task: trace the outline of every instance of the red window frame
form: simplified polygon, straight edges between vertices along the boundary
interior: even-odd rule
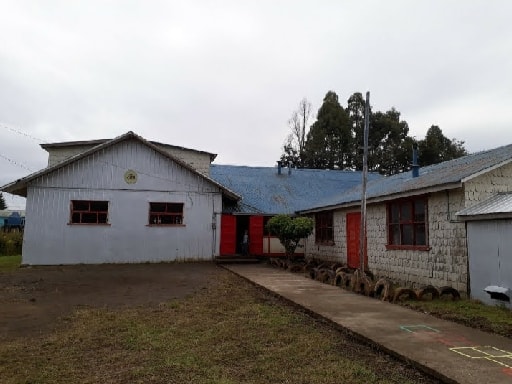
[[[70,220],[69,224],[76,225],[108,225],[108,209],[109,203],[108,201],[86,200],[71,200],[70,205]]]
[[[184,217],[183,213],[184,203],[168,202],[149,202],[149,209],[148,226],[180,226],[184,225],[183,223]]]
[[[333,216],[333,211],[327,211],[323,212],[319,212],[315,214],[315,242],[318,244],[325,244],[332,245],[334,242]]]
[[[428,202],[426,196],[395,200],[387,204],[387,249],[402,249],[425,250],[429,250],[428,239]]]

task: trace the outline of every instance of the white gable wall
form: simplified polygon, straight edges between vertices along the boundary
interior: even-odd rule
[[[64,264],[87,263],[151,262],[193,259],[210,259],[218,254],[220,237],[211,222],[215,220],[216,228],[220,228],[220,213],[223,205],[220,188],[194,173],[180,166],[136,140],[129,140],[86,157],[48,175],[40,177],[29,185],[27,199],[27,219],[24,239],[23,264]],[[70,225],[70,200],[109,200],[109,225]],[[149,202],[176,202],[184,204],[184,226],[148,226]],[[127,169],[136,170],[138,177],[137,184],[127,184],[123,178]]]
[[[189,165],[193,168],[204,174],[209,175],[209,169],[211,161],[209,153],[185,149],[180,148],[158,143],[153,144],[163,151],[179,159]],[[72,145],[60,147],[55,147],[47,148],[48,154],[48,166],[52,166],[69,158],[84,152],[99,144],[81,144],[79,145]]]

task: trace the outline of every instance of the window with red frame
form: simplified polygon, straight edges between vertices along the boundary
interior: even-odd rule
[[[328,211],[326,212],[320,212],[315,214],[315,243],[333,243],[334,239],[333,234],[333,211]]]
[[[183,225],[183,203],[173,203],[155,202],[151,202],[149,209],[149,225]]]
[[[108,224],[108,201],[75,200],[71,200],[71,217],[70,224]]]
[[[422,247],[427,247],[427,229],[428,225],[427,218],[427,198],[414,198],[410,199],[398,200],[388,204],[388,245],[407,248]]]

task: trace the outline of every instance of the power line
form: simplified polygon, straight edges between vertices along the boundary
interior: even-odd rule
[[[38,142],[39,143],[47,143],[48,141],[38,138],[28,133],[24,132],[20,130],[9,126],[4,123],[0,123],[0,127],[6,130],[10,131],[19,135],[24,136],[28,138]]]
[[[9,162],[14,165],[22,168],[29,171],[30,172],[34,172],[34,171],[25,165],[10,158],[0,153],[0,157],[8,161]]]
[[[47,142],[28,133],[16,128],[14,128],[4,123],[0,123],[0,128],[2,128],[9,131],[25,137],[38,142],[38,143]],[[9,157],[5,155],[0,153],[0,157],[4,159],[10,163],[16,166],[24,169],[30,172],[34,172],[33,170],[24,164]]]

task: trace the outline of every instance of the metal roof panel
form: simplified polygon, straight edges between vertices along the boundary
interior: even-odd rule
[[[362,172],[350,171],[310,169],[291,169],[283,167],[279,175],[276,167],[256,167],[212,164],[210,168],[210,177],[242,197],[242,203],[246,206],[252,207],[252,212],[257,211],[268,214],[292,214],[330,196],[340,194],[361,183]],[[373,173],[369,173],[369,181],[383,176]]]
[[[512,213],[512,193],[500,193],[471,207],[466,208],[456,213],[457,216],[471,216],[484,215],[506,213]]]
[[[368,201],[382,197],[408,193],[420,193],[431,188],[446,185],[453,185],[482,172],[490,170],[494,167],[511,162],[512,160],[512,144],[494,149],[471,154],[460,158],[421,168],[420,168],[418,177],[412,177],[412,171],[406,172],[369,181],[367,185],[367,191],[366,193]],[[322,207],[337,206],[356,202],[361,200],[361,185],[358,186],[349,191],[332,196],[311,205],[307,210],[314,210]]]

